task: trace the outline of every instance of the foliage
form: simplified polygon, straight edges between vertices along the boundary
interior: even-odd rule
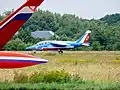
[[[85,48],[78,48],[73,50],[120,50],[120,26],[119,28],[120,20],[120,15],[119,13],[108,15],[102,18],[97,20],[93,19],[89,20],[80,18],[74,15],[69,14],[65,14],[61,15],[57,13],[52,13],[48,11],[45,11],[39,10],[34,14],[33,15],[28,22],[24,24],[22,28],[21,28],[19,32],[14,38],[18,38],[22,40],[25,44],[30,43],[34,44],[44,39],[33,38],[31,35],[31,32],[38,30],[43,31],[52,31],[56,33],[57,38],[55,37],[51,37],[51,39],[57,40],[61,40],[65,41],[66,40],[70,40],[74,41],[78,39],[86,30],[90,30],[92,31],[90,40],[91,46],[91,47],[87,49]],[[11,11],[7,11],[3,13],[5,14],[3,17],[1,14],[0,19],[1,20],[6,14],[7,15],[12,12]]]
[[[38,73],[36,72],[30,75],[30,78],[26,73],[22,73],[21,71],[21,73],[15,72],[14,81],[15,82],[7,83],[1,83],[0,86],[1,89],[13,89],[18,90],[18,89],[22,90],[23,88],[23,90],[32,89],[42,89],[46,90],[51,89],[49,90],[53,89],[57,90],[64,89],[76,89],[74,90],[78,89],[93,90],[119,90],[120,88],[120,84],[116,82],[113,83],[109,82],[98,82],[86,80],[87,81],[83,80],[82,80],[76,76],[71,76],[66,72],[64,70],[60,71],[51,71],[47,73]],[[67,79],[65,78],[69,77],[69,79]]]
[[[1,83],[0,86],[1,90],[120,90],[120,84],[118,83],[97,83],[93,81],[85,81],[84,83],[80,83],[76,82],[72,83],[60,83],[62,84],[56,83],[33,83],[35,84],[31,83],[21,83],[23,84],[19,83],[11,83],[7,84],[5,83]]]
[[[4,16],[0,15],[0,21],[3,20]]]
[[[15,51],[19,50],[20,51],[25,49],[26,45],[27,44],[23,44],[25,43],[18,38],[17,38],[14,40],[9,41],[7,45],[5,47],[6,50],[15,50]]]
[[[119,13],[108,15],[107,15],[99,20],[105,21],[104,22],[109,24],[110,25],[118,22],[119,20],[120,22],[120,14]]]
[[[58,82],[65,83],[70,81],[70,77],[68,73],[63,70],[61,71],[52,71],[47,73],[44,77],[44,82],[46,82],[47,84],[47,82],[51,83],[54,82]]]
[[[23,73],[19,73],[15,72],[14,81],[14,82],[19,83],[26,83],[24,82],[29,83],[54,83],[52,82],[63,83],[61,82],[65,83],[70,81],[70,75],[66,72],[63,70],[59,71],[55,71],[43,72],[38,72],[40,73],[36,72],[33,73],[29,76]]]

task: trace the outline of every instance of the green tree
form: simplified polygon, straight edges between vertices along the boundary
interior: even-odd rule
[[[7,45],[5,46],[5,50],[12,50],[16,51],[19,50],[17,51],[25,50],[26,45],[25,45],[23,41],[21,41],[18,37],[17,39],[9,41]]]

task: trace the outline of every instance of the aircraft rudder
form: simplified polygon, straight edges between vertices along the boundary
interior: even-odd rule
[[[84,41],[84,43],[87,43],[89,41],[90,37],[90,35],[91,31],[89,29],[87,32],[86,30],[86,35]]]
[[[87,43],[89,40],[91,31],[89,30],[88,30],[75,42],[78,43]]]

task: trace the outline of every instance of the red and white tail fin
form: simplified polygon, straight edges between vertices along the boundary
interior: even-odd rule
[[[88,43],[89,39],[90,39],[90,35],[91,31],[87,30],[89,31],[86,31],[85,35],[82,40],[81,43],[83,42],[84,43]]]
[[[90,36],[91,31],[89,30],[85,32],[76,42],[77,43],[88,43]]]
[[[27,0],[27,2],[25,3],[19,8],[11,14],[5,18],[1,23],[0,21],[0,48],[1,50],[4,46],[14,35],[25,22],[31,17],[32,13],[34,13],[39,5],[45,0]]]

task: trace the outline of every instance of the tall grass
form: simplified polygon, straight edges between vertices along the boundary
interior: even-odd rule
[[[56,90],[65,89],[70,90],[72,89],[77,90],[75,89],[80,90],[80,89],[83,90],[119,90],[120,88],[120,83],[106,82],[98,82],[90,80],[83,80],[78,76],[73,76],[63,70],[59,71],[55,71],[43,72],[33,72],[33,73],[29,75],[27,74],[23,74],[22,72],[20,73],[15,72],[14,81],[10,83],[1,83],[0,86],[1,89],[13,89],[17,90],[18,89],[23,90],[32,89],[36,90],[37,89],[42,89],[47,90],[52,89]]]
[[[81,79],[76,76],[72,76],[68,73],[63,70],[60,71],[56,71],[42,72],[33,72],[32,74],[28,75],[22,72],[20,73],[15,72],[15,74],[13,82],[18,83],[65,83],[77,80],[79,80]]]

